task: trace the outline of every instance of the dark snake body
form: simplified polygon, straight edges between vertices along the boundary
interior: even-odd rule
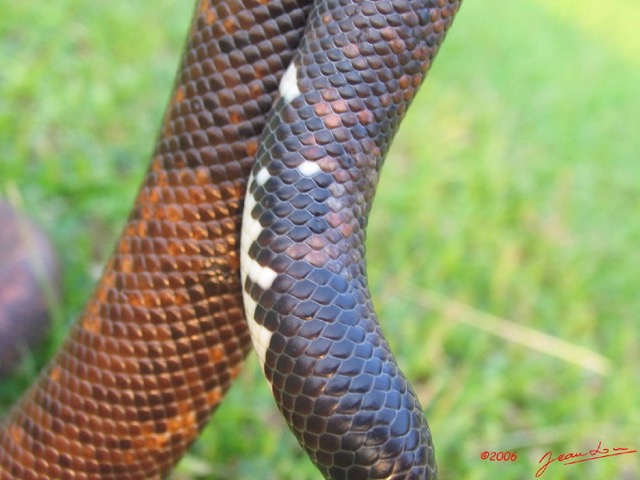
[[[435,478],[435,463],[430,433],[416,396],[398,368],[379,329],[366,284],[364,257],[365,226],[381,165],[399,123],[434,58],[461,0],[332,0],[311,2],[251,0],[213,3],[204,0],[198,4],[172,98],[150,167],[128,222],[94,294],[60,351],[6,418],[0,430],[0,478],[149,479],[165,476],[200,432],[240,369],[253,337],[264,371],[288,425],[326,478]],[[240,228],[245,190],[246,195],[241,247]]]

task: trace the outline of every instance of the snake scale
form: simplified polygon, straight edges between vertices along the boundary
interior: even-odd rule
[[[227,0],[199,0],[195,12],[173,92],[146,176],[124,230],[93,294],[60,350],[3,421],[0,430],[0,479],[149,479],[165,477],[196,437],[226,393],[253,344],[279,408],[295,436],[325,478],[436,478],[436,467],[431,435],[417,398],[396,363],[379,328],[367,287],[364,254],[365,229],[382,162],[399,124],[431,64],[460,5],[460,0]]]

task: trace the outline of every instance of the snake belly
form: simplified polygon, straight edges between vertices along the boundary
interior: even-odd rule
[[[237,375],[254,338],[255,348],[278,404],[294,434],[326,478],[435,478],[435,463],[429,430],[413,391],[395,363],[377,323],[366,284],[363,246],[366,222],[381,165],[396,128],[437,51],[461,1],[457,0],[321,1],[201,0],[197,5],[174,88],[150,164],[130,217],[91,299],[54,358],[0,424],[0,479],[149,479],[165,477],[199,433]]]

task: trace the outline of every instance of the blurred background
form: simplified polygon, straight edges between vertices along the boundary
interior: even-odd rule
[[[419,395],[433,431],[441,479],[533,479],[544,453],[586,452],[598,446],[640,448],[640,294],[640,219],[637,213],[640,199],[640,5],[638,1],[467,0],[387,159],[372,216],[368,239],[368,263],[374,300],[387,335],[401,365]],[[0,195],[36,219],[60,251],[64,267],[63,300],[55,307],[54,329],[48,341],[22,364],[15,376],[0,383],[0,414],[14,401],[58,345],[85,302],[125,220],[147,162],[170,90],[192,8],[174,0],[62,0],[47,2],[0,0]],[[253,355],[212,423],[173,475],[172,479],[314,479],[319,477],[282,422]],[[640,478],[640,453],[564,466],[554,461],[542,479]],[[517,451],[517,461],[499,462],[480,459],[482,451]]]

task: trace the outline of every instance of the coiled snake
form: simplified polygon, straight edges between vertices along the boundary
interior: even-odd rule
[[[223,397],[253,344],[279,407],[300,444],[325,478],[436,478],[432,438],[417,399],[382,337],[367,288],[364,258],[365,227],[382,162],[403,115],[427,71],[460,4],[460,0],[248,0],[200,1],[197,5],[175,87],[150,166],[124,231],[93,295],[59,352],[4,420],[0,432],[0,478],[145,479],[164,477],[196,437]]]

